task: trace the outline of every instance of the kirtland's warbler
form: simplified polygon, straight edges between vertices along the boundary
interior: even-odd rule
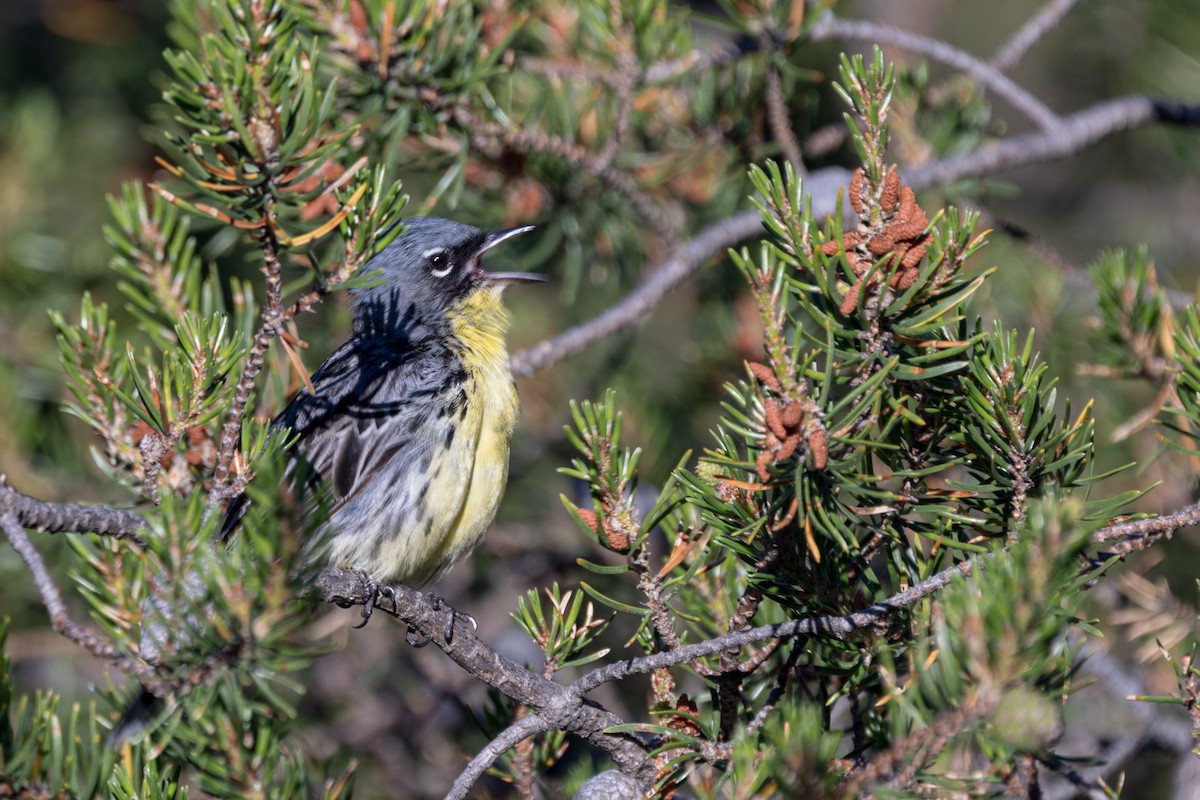
[[[381,270],[381,284],[353,291],[353,333],[312,375],[313,394],[303,388],[272,423],[293,433],[289,470],[299,495],[308,497],[324,486],[330,503],[325,559],[331,565],[364,573],[375,585],[396,582],[418,586],[440,577],[478,545],[498,508],[507,479],[510,438],[518,418],[518,398],[510,370],[506,339],[510,318],[500,299],[505,285],[544,279],[528,273],[487,273],[480,266],[483,253],[532,227],[518,227],[491,233],[441,218],[411,218],[404,233],[366,265],[366,272]],[[245,511],[244,495],[230,504],[222,534],[228,535]]]
[[[319,368],[311,380],[315,394],[303,388],[274,420],[273,427],[292,431],[289,471],[301,498],[325,489],[332,505],[323,542],[326,563],[363,573],[376,593],[380,585],[396,582],[419,586],[441,576],[478,545],[498,508],[507,478],[510,438],[518,418],[518,400],[509,365],[506,338],[509,320],[500,295],[509,283],[544,280],[541,276],[523,273],[486,273],[479,264],[485,251],[533,227],[518,227],[491,233],[445,219],[412,218],[403,234],[367,264],[365,272],[381,271],[379,285],[354,291],[353,333]],[[117,744],[141,732],[155,708],[155,698],[144,687],[109,736]],[[230,504],[220,536],[228,537],[245,513],[248,501],[243,494]],[[168,634],[160,625],[143,629],[142,654],[158,653]],[[366,624],[375,598],[373,593],[362,613]]]

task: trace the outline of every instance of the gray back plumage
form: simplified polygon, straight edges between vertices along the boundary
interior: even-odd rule
[[[364,274],[379,271],[380,285],[352,291],[354,319],[352,335],[311,376],[315,394],[302,389],[273,420],[272,428],[289,430],[297,439],[290,453],[289,476],[300,484],[295,487],[300,499],[311,496],[322,483],[328,482],[335,503],[342,503],[401,451],[416,464],[428,457],[429,443],[420,440],[420,432],[429,428],[428,415],[438,407],[427,401],[450,391],[465,378],[461,362],[445,344],[447,307],[478,284],[478,257],[487,235],[483,230],[445,219],[417,217],[405,221],[406,231],[366,265]],[[243,494],[230,503],[222,529],[222,539],[230,534],[246,511],[247,499]],[[386,448],[362,448],[363,442],[389,442]]]

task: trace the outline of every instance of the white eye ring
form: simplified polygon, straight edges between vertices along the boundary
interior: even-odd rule
[[[438,247],[429,249],[422,253],[422,257],[428,261],[431,275],[438,278],[444,278],[453,270],[454,264],[447,256],[445,248]],[[438,266],[444,262],[445,266]]]

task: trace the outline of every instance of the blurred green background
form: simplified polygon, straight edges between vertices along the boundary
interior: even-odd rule
[[[66,400],[48,308],[75,317],[83,291],[122,308],[101,229],[108,219],[105,197],[130,178],[149,180],[157,173],[150,136],[168,17],[164,3],[141,0],[7,0],[0,4],[0,474],[25,493],[53,500],[128,502],[91,464],[88,432],[60,410]],[[597,397],[613,385],[627,414],[627,440],[645,447],[644,478],[661,480],[685,450],[707,446],[723,382],[741,375],[742,361],[755,353],[753,309],[732,266],[720,261],[668,298],[641,326],[520,383],[524,418],[513,448],[512,485],[498,521],[481,551],[436,588],[478,619],[486,638],[517,659],[535,657],[507,617],[519,592],[569,572],[585,547],[557,499],[571,485],[554,471],[570,458],[561,435],[569,398]],[[1150,127],[1112,137],[1074,157],[927,194],[926,208],[945,202],[980,204],[997,219],[1015,223],[1080,270],[1104,248],[1147,243],[1164,285],[1189,292],[1195,289],[1200,238],[1200,142],[1195,131]],[[456,742],[433,731],[398,744],[388,735],[398,727],[472,730],[462,705],[479,704],[483,694],[432,651],[410,651],[389,625],[376,624],[352,635],[353,643],[312,668],[310,713],[321,721],[303,734],[314,753],[331,757],[344,748],[364,754],[366,785],[405,785],[422,795],[445,785],[429,771],[428,786],[415,785],[395,747],[452,772],[481,740]],[[1098,100],[1134,92],[1186,102],[1200,102],[1200,0],[1086,0],[1032,50],[1011,75],[1055,110],[1066,114]],[[1050,264],[1037,249],[998,233],[976,268],[1002,267],[976,299],[976,312],[1015,328],[1037,328],[1039,346],[1077,406],[1098,397],[1099,443],[1149,401],[1153,390],[1075,374],[1091,358],[1087,322],[1094,303],[1078,273]],[[85,655],[51,633],[27,575],[11,548],[0,547],[0,610],[15,619],[9,649],[24,685],[56,688],[75,699],[104,674]],[[878,0],[838,4],[840,15],[883,22],[937,37],[986,59],[1042,4],[1035,2],[988,3],[981,0]],[[511,292],[516,350],[592,315],[633,285],[638,269],[597,260],[575,281]],[[1126,479],[1139,484],[1166,481],[1142,503],[1146,509],[1175,508],[1193,499],[1193,482],[1147,433],[1115,447],[1099,446],[1102,469],[1132,460],[1144,465]],[[806,109],[814,128],[840,119],[842,107],[827,88],[839,43],[798,52],[795,60],[818,76]],[[346,332],[346,314],[335,304],[299,321],[311,370]],[[1194,536],[1180,536],[1169,576],[1184,598],[1194,599]],[[929,65],[925,96],[931,103],[959,89],[943,66]],[[994,135],[1028,131],[1030,123],[991,99]],[[61,540],[39,536],[37,543],[66,584],[70,557]],[[313,624],[346,640],[353,612],[330,611]],[[894,130],[893,147],[901,163],[923,157],[917,141]],[[218,240],[203,245],[225,268],[251,274]],[[844,148],[809,163],[854,165]],[[747,207],[744,198],[721,198],[724,206]],[[421,176],[405,183],[419,201]],[[889,49],[889,56],[912,65],[911,55]],[[847,42],[844,49],[862,51],[869,43]]]

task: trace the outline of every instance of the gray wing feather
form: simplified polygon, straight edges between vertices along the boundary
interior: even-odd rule
[[[324,484],[329,486],[335,510],[364,488],[393,458],[416,458],[433,447],[437,419],[446,394],[463,379],[462,366],[448,348],[432,337],[421,341],[354,336],[335,351],[311,377],[315,394],[302,389],[271,424],[276,429],[289,429],[297,439],[290,454],[288,477],[300,484],[295,487],[302,501],[310,497]],[[228,536],[245,512],[249,500],[243,494],[231,502],[220,537]]]
[[[289,427],[298,438],[293,451],[293,459],[309,471],[306,482],[310,485],[328,481],[338,507],[368,484],[383,466],[412,450],[426,450],[430,445],[443,391],[454,383],[457,362],[448,350],[435,343],[403,349],[388,347],[386,343],[350,340],[331,356],[312,378],[316,393],[301,392],[275,421],[277,427]]]

